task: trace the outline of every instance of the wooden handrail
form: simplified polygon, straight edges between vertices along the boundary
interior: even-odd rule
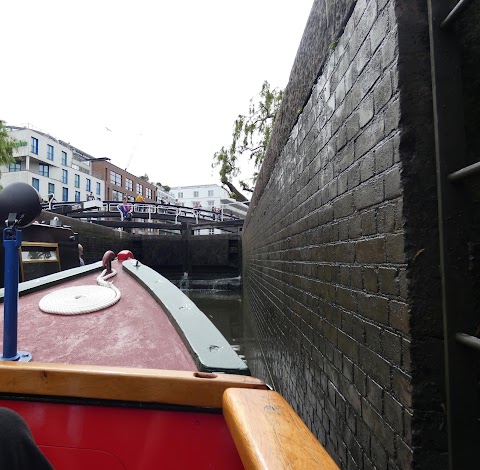
[[[339,470],[338,466],[288,403],[276,392],[268,390],[252,390],[231,388],[225,391],[223,402],[223,413],[245,469],[298,469]]]
[[[264,389],[268,388],[261,380],[246,376],[236,375],[134,368],[39,363],[3,362],[0,366],[0,393],[9,394],[23,394],[47,397],[70,397],[92,399],[129,401],[215,408],[222,408],[222,397],[225,390],[231,387],[242,388],[242,387]]]

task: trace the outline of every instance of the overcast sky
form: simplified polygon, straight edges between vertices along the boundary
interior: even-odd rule
[[[174,186],[219,183],[218,171],[211,168],[213,153],[231,142],[233,122],[238,114],[248,112],[249,100],[258,93],[265,79],[273,86],[284,89],[314,0],[174,0],[168,1],[139,0],[135,2],[103,0],[24,0],[3,2],[0,36],[2,46],[2,72],[0,76],[0,118],[11,125],[31,125],[96,157],[110,157],[113,163],[139,176],[147,173],[151,181]]]

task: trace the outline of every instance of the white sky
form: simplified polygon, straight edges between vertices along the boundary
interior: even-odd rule
[[[284,89],[314,0],[155,0],[124,1],[120,0],[23,0],[3,2],[1,12],[2,71],[0,75],[0,118],[11,125],[31,125],[71,144],[96,157],[111,157],[113,163],[139,176],[147,173],[151,181],[174,186],[219,183],[218,170],[211,168],[213,154],[223,146],[230,145],[234,119],[240,114],[248,112],[249,100],[258,93],[264,80],[268,80],[272,86]]]

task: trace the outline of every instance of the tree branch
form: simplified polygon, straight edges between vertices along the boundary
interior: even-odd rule
[[[228,187],[231,193],[235,194],[235,199],[240,202],[247,202],[248,200],[232,183],[227,180],[222,181],[222,183]]]

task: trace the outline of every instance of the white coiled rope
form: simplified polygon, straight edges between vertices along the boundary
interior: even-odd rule
[[[110,274],[106,275],[106,269],[97,278],[97,285],[76,286],[57,290],[48,294],[41,299],[39,303],[39,307],[43,312],[64,315],[72,315],[90,313],[112,306],[119,301],[121,297],[121,293],[111,282],[106,281],[117,274],[115,269]]]

